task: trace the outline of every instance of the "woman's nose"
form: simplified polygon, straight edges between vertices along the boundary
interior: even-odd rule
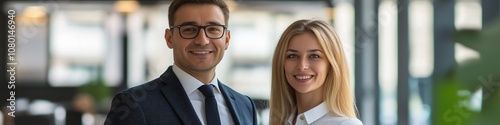
[[[302,71],[310,69],[309,68],[309,62],[305,59],[301,59],[299,62],[298,66],[298,70]]]

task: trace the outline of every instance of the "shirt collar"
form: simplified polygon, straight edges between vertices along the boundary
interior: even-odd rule
[[[174,64],[173,67],[173,71],[178,78],[184,89],[187,95],[191,94],[193,92],[199,88],[200,86],[204,85],[203,83],[186,72]],[[218,80],[217,75],[214,75],[214,78],[208,83],[214,85],[217,91],[217,92],[221,93],[220,92],[218,85]]]
[[[304,115],[302,116],[304,116],[307,123],[308,124],[310,124],[314,122],[322,117],[328,113],[329,111],[325,102],[322,102],[322,103],[307,111],[303,113],[297,115],[298,117],[297,118],[298,120],[300,116]],[[289,117],[288,121],[291,125],[293,123],[294,115],[296,111],[296,109],[291,113],[293,114]]]

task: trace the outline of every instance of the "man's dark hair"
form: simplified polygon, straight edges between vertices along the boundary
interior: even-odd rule
[[[224,15],[226,26],[229,18],[229,10],[227,4],[223,1],[225,0],[174,0],[170,5],[169,7],[168,14],[169,25],[172,26],[174,25],[175,17],[175,12],[182,6],[186,4],[212,4],[218,6],[222,11]]]

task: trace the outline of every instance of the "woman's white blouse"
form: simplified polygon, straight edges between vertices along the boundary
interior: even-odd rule
[[[329,113],[325,101],[317,106],[303,113],[299,114],[296,120],[296,124],[294,125],[363,125],[363,124],[360,120],[356,118],[352,118],[335,116],[333,114]],[[291,115],[288,119],[287,123],[284,124],[288,125],[292,125],[294,117],[294,115]],[[296,111],[293,111],[292,114],[295,114]]]

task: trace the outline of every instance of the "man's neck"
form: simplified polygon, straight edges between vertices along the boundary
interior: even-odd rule
[[[204,84],[208,84],[212,81],[215,76],[215,68],[209,70],[203,71],[197,71],[185,69],[184,67],[177,65],[177,67],[178,67],[185,72],[190,75]]]

